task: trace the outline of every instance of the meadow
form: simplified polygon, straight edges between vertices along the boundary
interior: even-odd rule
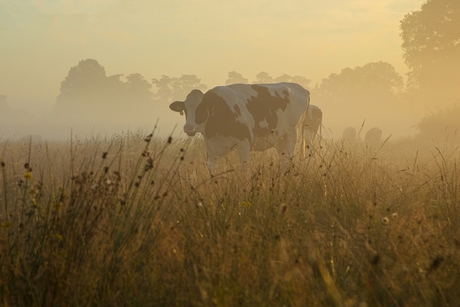
[[[67,142],[45,142],[3,141],[0,146],[0,306],[399,306],[460,306],[460,198],[459,149],[451,142],[435,142],[414,138],[385,141],[381,147],[369,148],[363,143],[345,144],[339,140],[325,140],[311,157],[293,159],[289,172],[281,172],[275,152],[254,153],[251,158],[251,173],[242,174],[234,169],[236,158],[233,154],[219,161],[220,169],[214,177],[209,176],[204,164],[204,147],[201,138],[175,139],[139,132],[116,135],[111,138],[80,139],[73,137]]]

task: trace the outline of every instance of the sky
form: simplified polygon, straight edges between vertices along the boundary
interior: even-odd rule
[[[87,58],[95,59],[106,69],[107,75],[139,73],[149,80],[163,76],[178,77],[184,74],[196,74],[208,88],[225,83],[229,72],[234,70],[253,82],[258,73],[263,71],[274,77],[284,74],[304,76],[316,83],[346,67],[362,66],[370,62],[383,61],[391,63],[402,76],[408,71],[403,61],[399,25],[405,14],[421,9],[422,0],[231,0],[0,0],[0,94],[8,96],[8,102],[13,109],[24,109],[36,114],[53,107],[60,87],[70,68]]]

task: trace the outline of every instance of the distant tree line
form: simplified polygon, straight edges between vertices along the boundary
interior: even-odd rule
[[[311,80],[306,78],[302,76],[291,76],[287,74],[284,74],[278,77],[274,78],[266,72],[261,72],[256,75],[256,79],[252,83],[269,83],[288,82],[292,82],[297,83],[301,85],[306,88],[310,87]],[[226,85],[240,83],[249,83],[248,79],[243,77],[241,74],[235,71],[233,71],[228,73],[228,78],[225,83]]]
[[[152,102],[152,92],[150,91],[152,86],[141,74],[137,73],[130,74],[125,77],[126,81],[122,80],[123,74],[118,74],[107,77],[105,68],[93,59],[87,59],[79,62],[77,66],[71,68],[66,78],[61,82],[60,91],[56,101],[56,107],[61,108],[77,106],[106,105],[113,107],[126,104],[132,101],[143,104]]]
[[[140,73],[129,74],[125,77],[126,81],[123,80],[123,74],[118,74],[107,77],[105,69],[96,59],[86,59],[79,62],[77,66],[72,67],[66,77],[61,83],[60,92],[57,98],[56,103],[57,108],[63,108],[77,106],[104,105],[112,107],[129,103],[141,104],[150,103],[168,103],[174,100],[185,99],[188,93],[194,89],[206,90],[209,88],[195,75],[183,75],[179,77],[171,77],[164,75],[159,78],[152,79],[150,84]],[[264,72],[260,72],[252,83],[296,82],[308,88],[311,81],[301,76],[292,76],[285,74],[275,78]],[[248,83],[248,79],[244,78],[240,73],[233,71],[228,73],[228,78],[225,83],[227,84],[238,83]]]
[[[224,84],[250,83],[296,82],[310,90],[316,104],[343,114],[354,108],[379,115],[393,112],[402,106],[410,104],[424,108],[433,104],[446,105],[460,100],[460,0],[428,0],[421,6],[421,10],[408,13],[401,21],[400,25],[404,60],[409,69],[406,87],[401,76],[390,63],[382,62],[373,62],[353,68],[343,68],[340,73],[332,73],[312,88],[310,79],[302,76],[293,76],[286,74],[273,78],[266,72],[259,72],[252,81],[235,71],[229,72]],[[108,76],[103,66],[94,59],[87,59],[79,62],[77,66],[71,68],[67,76],[62,82],[56,104],[57,109],[71,109],[77,106],[102,106],[118,110],[129,105],[133,108],[144,107],[163,108],[175,100],[183,100],[192,89],[208,90],[208,88],[197,75],[183,75],[179,77],[162,76],[148,81],[139,72],[127,75],[119,74]]]

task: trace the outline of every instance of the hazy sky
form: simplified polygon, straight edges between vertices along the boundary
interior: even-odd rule
[[[334,72],[339,72],[342,68],[360,66],[372,61],[387,61],[394,65],[401,74],[406,69],[402,61],[401,41],[399,37],[399,22],[408,11],[420,9],[423,0],[251,0],[4,0],[0,0],[0,92],[8,96],[10,101],[25,99],[54,102],[60,83],[67,74],[69,69],[83,59],[94,58],[106,68],[108,74],[139,72],[149,79],[163,75],[178,76],[185,74],[196,74],[209,87],[224,83],[229,71],[236,71],[253,81],[257,73],[264,71],[275,77],[283,73],[306,76],[316,82]]]
[[[105,67],[108,75],[123,73],[141,73],[148,80],[166,75],[176,77],[186,74],[196,74],[208,88],[225,83],[229,71],[237,71],[252,82],[260,71],[264,71],[275,77],[282,74],[299,75],[313,80],[313,84],[346,67],[354,68],[376,60],[390,62],[402,75],[407,71],[402,59],[401,41],[399,37],[399,24],[404,15],[420,8],[424,0],[241,0],[0,0],[0,94],[6,95],[11,106],[16,109],[25,107],[35,113],[43,106],[53,107],[62,80],[66,77],[69,69],[83,59],[93,58]]]

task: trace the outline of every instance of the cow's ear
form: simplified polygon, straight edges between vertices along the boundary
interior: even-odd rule
[[[176,112],[179,112],[182,116],[185,109],[185,103],[182,101],[176,101],[172,103],[171,102],[170,107],[169,105],[170,109]]]

